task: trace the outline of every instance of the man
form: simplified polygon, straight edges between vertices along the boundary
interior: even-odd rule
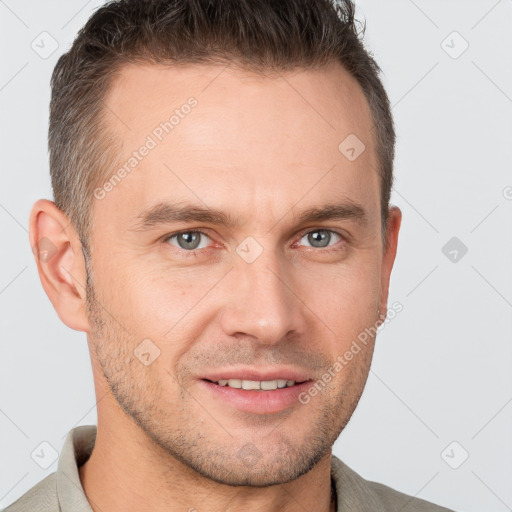
[[[99,9],[80,32],[70,51],[61,57],[53,73],[49,136],[50,163],[55,202],[38,200],[30,216],[30,237],[43,287],[64,324],[87,333],[97,399],[98,425],[73,428],[63,445],[57,469],[8,508],[8,512],[257,511],[437,511],[448,510],[364,479],[331,453],[332,445],[348,422],[364,389],[371,362],[377,327],[386,320],[389,282],[397,247],[402,212],[389,204],[395,137],[388,99],[378,76],[379,69],[358,38],[352,2],[340,1],[334,6],[327,0],[118,0]],[[372,334],[348,357],[353,342],[365,331]]]

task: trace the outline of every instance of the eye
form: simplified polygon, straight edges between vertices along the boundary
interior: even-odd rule
[[[318,248],[322,248],[329,247],[330,242],[334,239],[332,235],[340,240],[343,239],[342,235],[334,231],[325,229],[315,229],[317,230],[310,231],[303,236],[300,240],[306,239],[309,244],[310,242],[311,247]]]
[[[176,233],[167,236],[163,241],[172,245],[181,251],[184,257],[193,256],[197,256],[196,252],[209,247],[208,242],[213,240],[204,232],[199,230],[192,230],[188,231],[183,231]],[[343,236],[335,231],[327,229],[314,229],[304,234],[300,239],[301,243],[304,239],[310,247],[321,249],[330,247],[340,240],[344,240]]]
[[[185,231],[173,234],[167,237],[164,241],[169,243],[177,247],[182,250],[189,252],[192,251],[207,248],[207,245],[201,245],[202,238],[211,239],[204,232],[200,231]],[[176,244],[170,242],[173,240],[176,240]]]

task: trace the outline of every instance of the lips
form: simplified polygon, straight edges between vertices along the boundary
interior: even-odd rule
[[[202,389],[211,396],[214,401],[235,409],[256,414],[268,414],[277,413],[290,408],[300,406],[299,395],[307,390],[314,379],[310,372],[292,367],[275,366],[266,368],[246,367],[234,367],[212,371],[200,376],[199,383]]]
[[[287,409],[303,406],[299,399],[300,395],[306,392],[311,385],[311,381],[309,380],[280,388],[270,390],[256,389],[246,389],[220,385],[207,379],[200,379],[198,382],[200,386],[209,396],[212,400],[211,404],[217,403],[245,412],[265,415],[282,412]]]

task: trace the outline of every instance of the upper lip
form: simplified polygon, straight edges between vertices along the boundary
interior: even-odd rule
[[[261,368],[249,368],[231,368],[213,371],[200,378],[217,382],[223,380],[235,379],[257,381],[269,381],[281,379],[286,380],[292,380],[296,382],[301,382],[311,380],[311,376],[303,370],[283,367]]]

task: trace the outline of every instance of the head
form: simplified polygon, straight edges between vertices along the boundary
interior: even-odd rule
[[[389,280],[395,256],[401,213],[389,205],[395,137],[388,99],[378,76],[379,67],[363,47],[350,1],[306,0],[259,1],[123,0],[100,7],[80,32],[71,49],[59,59],[53,75],[49,134],[50,166],[55,202],[40,200],[31,211],[31,246],[38,247],[43,238],[53,245],[52,258],[37,259],[41,280],[61,319],[70,327],[87,332],[97,387],[104,386],[110,393],[98,406],[98,417],[116,414],[131,423],[159,449],[205,477],[226,484],[263,486],[290,481],[310,470],[325,456],[353,413],[365,384],[373,354],[374,336],[342,370],[335,364],[361,332],[379,322],[386,314]],[[313,384],[330,372],[332,378],[310,400],[256,411],[224,399],[210,382],[235,371],[291,372]]]

